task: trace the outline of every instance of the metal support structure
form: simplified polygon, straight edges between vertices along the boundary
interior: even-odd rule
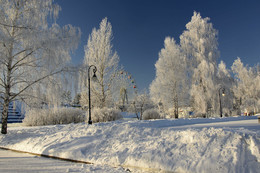
[[[88,124],[92,124],[91,115],[91,95],[90,80],[91,82],[90,77],[90,71],[91,67],[95,67],[93,69],[93,73],[94,73],[92,77],[92,79],[96,80],[97,78],[96,74],[97,68],[95,65],[91,65],[90,67],[89,65],[88,72],[88,81],[89,95],[89,119]]]

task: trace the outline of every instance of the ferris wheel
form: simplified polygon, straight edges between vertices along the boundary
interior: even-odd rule
[[[119,79],[119,85],[120,89],[119,98],[119,103],[121,108],[124,109],[125,105],[128,104],[129,99],[133,99],[132,98],[137,92],[137,86],[132,74],[128,72],[124,71],[120,71],[118,75]]]

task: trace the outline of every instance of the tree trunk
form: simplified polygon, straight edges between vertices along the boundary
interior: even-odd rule
[[[135,111],[136,116],[138,120],[140,120],[138,114],[138,112],[134,101],[133,104]]]
[[[106,98],[105,91],[104,76],[104,70],[103,69],[105,68],[101,68],[101,76],[100,74],[101,80],[101,93],[102,91],[101,95],[102,94],[101,98],[102,96],[101,101],[101,106],[102,108],[106,107]]]
[[[10,45],[10,47],[9,54],[7,58],[8,58],[8,62],[9,63],[5,64],[7,72],[6,73],[6,78],[4,82],[5,86],[5,91],[4,100],[2,116],[2,126],[1,133],[3,134],[7,134],[7,126],[8,114],[8,110],[11,97],[10,99],[11,92],[10,94],[11,88],[11,76],[12,72],[13,54],[14,43],[13,41]],[[13,22],[15,25],[16,19],[17,21],[18,10],[16,10],[15,18]],[[11,36],[14,38],[15,32],[15,27],[13,27],[12,30]]]
[[[2,119],[2,126],[1,133],[3,134],[7,134],[7,125],[8,113],[9,103],[9,99],[5,99],[4,102],[3,106]]]
[[[175,107],[174,111],[175,119],[178,119],[178,113],[179,115],[178,106],[179,108],[178,103],[178,96],[176,95],[174,99],[174,109]]]
[[[12,59],[10,54],[9,63],[8,61],[7,71],[6,82],[5,91],[4,100],[2,116],[2,126],[1,133],[3,134],[7,134],[7,124],[8,114],[8,110],[10,101],[11,81],[11,75],[12,67],[11,69]]]
[[[1,133],[3,134],[7,134],[7,123],[8,115],[8,111],[10,100],[10,83],[11,79],[10,78],[11,70],[9,70],[10,68],[8,69],[7,78],[7,85],[5,89],[6,90],[5,93],[6,91],[4,98],[3,110],[2,115],[2,126]]]
[[[12,67],[11,69],[12,65],[12,57],[13,45],[11,45],[11,49],[10,54],[8,59],[7,70],[6,80],[5,87],[5,91],[4,100],[2,116],[2,126],[1,133],[3,134],[7,134],[7,124],[8,114],[8,110],[11,97],[10,99],[11,92],[10,94],[11,88],[11,81]]]
[[[142,120],[143,109],[141,108],[144,106],[141,106],[140,115],[140,120]]]

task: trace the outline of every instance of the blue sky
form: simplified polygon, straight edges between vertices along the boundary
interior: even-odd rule
[[[219,31],[218,43],[221,55],[219,61],[223,60],[229,69],[236,57],[240,57],[243,63],[252,66],[260,62],[260,0],[171,0],[55,0],[62,8],[57,22],[61,25],[70,24],[74,26],[80,27],[82,33],[81,42],[78,49],[72,57],[73,63],[79,64],[83,61],[84,55],[84,47],[87,43],[88,37],[94,27],[98,28],[100,22],[106,16],[111,23],[114,37],[112,43],[120,58],[120,64],[124,66],[125,70],[131,73],[135,79],[139,90],[146,88],[148,89],[150,84],[155,76],[155,69],[154,65],[158,58],[159,51],[163,48],[163,44],[165,37],[169,36],[174,37],[179,43],[179,37],[185,29],[185,25],[190,21],[194,11],[200,12],[202,17],[209,17],[215,29]]]

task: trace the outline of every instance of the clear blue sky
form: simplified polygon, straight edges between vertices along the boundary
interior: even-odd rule
[[[146,88],[148,89],[150,84],[155,76],[155,69],[154,65],[158,58],[158,54],[163,45],[164,40],[167,35],[175,38],[179,43],[179,37],[185,29],[185,25],[190,21],[194,11],[200,12],[203,18],[209,17],[215,29],[219,30],[219,48],[221,55],[219,60],[223,60],[229,68],[237,57],[241,58],[242,62],[251,66],[260,62],[260,0],[164,0],[55,0],[62,8],[58,21],[59,25],[70,24],[81,28],[82,33],[81,42],[78,49],[73,56],[72,60],[75,64],[79,64],[83,61],[84,55],[84,47],[87,43],[88,37],[94,27],[98,28],[99,24],[104,17],[108,17],[108,19],[111,23],[114,36],[113,42],[114,48],[118,53],[121,65],[134,76],[139,90]]]

